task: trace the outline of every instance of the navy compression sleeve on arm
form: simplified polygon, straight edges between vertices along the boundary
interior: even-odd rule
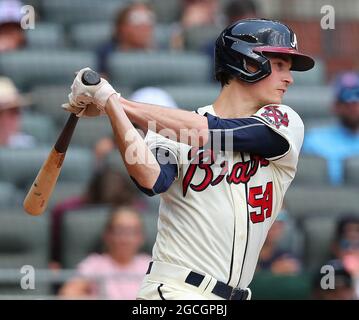
[[[225,142],[231,135],[233,138],[233,147],[231,145],[232,151],[253,153],[268,158],[276,157],[286,153],[289,148],[289,142],[283,137],[258,120],[253,118],[222,119],[207,113],[205,115],[208,121],[208,127],[210,130],[211,140],[216,139],[216,135],[220,133],[221,145],[221,150],[225,150],[226,147]]]
[[[153,196],[164,192],[168,190],[172,183],[175,179],[178,173],[177,163],[174,156],[167,150],[162,148],[157,148],[152,150],[160,166],[161,171],[159,177],[158,177],[154,186],[152,189],[144,188],[132,177],[131,178],[139,189],[144,193],[149,196]]]

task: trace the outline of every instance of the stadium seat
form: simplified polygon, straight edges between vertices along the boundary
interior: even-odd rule
[[[308,119],[313,120],[317,118],[329,118],[333,116],[331,109],[334,97],[332,88],[328,86],[307,86],[295,85],[289,88],[288,92],[284,95],[283,103],[291,107],[300,115],[303,120]]]
[[[181,1],[179,0],[151,0],[151,4],[156,14],[156,20],[161,23],[172,23],[178,21],[180,17],[181,13]]]
[[[67,0],[58,1],[56,0],[47,0],[43,1],[42,8],[45,21],[55,22],[67,25],[82,22],[112,21],[117,12],[128,0],[105,0],[101,1],[95,0],[75,0],[77,1]]]
[[[34,29],[30,29],[26,30],[26,36],[27,44],[28,48],[35,49],[52,49],[61,48],[65,46],[64,30],[62,26],[58,24],[54,23],[36,23],[36,27]]]
[[[48,217],[46,212],[41,216],[35,218],[25,214],[21,209],[11,210],[6,210],[2,209],[0,216],[0,267],[1,271],[0,290],[0,295],[27,295],[36,296],[49,294],[51,288],[36,277],[36,270],[48,268],[49,246],[49,230]],[[21,289],[21,280],[26,275],[30,275],[28,267],[33,268],[35,275],[34,289],[28,290]],[[29,284],[29,280],[24,282]]]
[[[70,33],[71,42],[73,46],[82,50],[94,50],[98,49],[100,45],[110,41],[114,27],[112,23],[108,21],[104,22],[96,22],[80,23],[72,25]],[[169,48],[171,32],[172,32],[172,26],[165,24],[156,24],[154,32],[154,40],[156,44],[156,48],[165,49]]]
[[[19,188],[23,189],[31,184],[36,176],[39,169],[51,150],[51,147],[36,147],[38,148],[24,149],[16,149],[4,148],[0,149],[0,180],[13,183]],[[85,149],[70,147],[67,152],[63,167],[60,174],[59,181],[66,181],[87,182],[91,175],[93,167],[93,161],[91,151]]]
[[[11,77],[14,82],[23,90],[28,90],[39,84],[64,84],[71,86],[74,78],[75,72],[82,68],[86,67],[95,68],[96,65],[94,53],[85,51],[61,50],[22,50],[9,53],[3,53],[0,57],[0,71],[3,75]]]
[[[223,28],[216,26],[198,26],[196,27],[189,28],[184,32],[185,49],[192,51],[200,51],[204,50],[207,45],[213,42],[213,49],[214,47],[215,41],[221,32]]]
[[[337,217],[331,216],[326,216],[325,213],[323,215],[319,215],[305,218],[301,224],[302,230],[304,237],[304,252],[303,258],[306,269],[311,270],[315,270],[328,260],[330,256],[330,249],[331,243],[333,239]]]
[[[210,85],[212,84],[204,85],[199,84],[190,86],[188,85],[183,85],[163,86],[162,88],[171,95],[176,102],[179,108],[182,108],[191,111],[195,110],[200,107],[208,105],[213,103],[215,99],[218,95],[220,91],[220,85]]]
[[[70,82],[66,85],[48,85],[38,86],[33,89],[30,94],[32,105],[34,106],[34,110],[39,113],[50,116],[55,122],[58,130],[63,127],[68,117],[68,113],[64,111],[61,107],[63,103],[67,102],[71,84]]]
[[[311,291],[311,275],[306,273],[295,275],[275,275],[268,272],[259,272],[254,275],[253,280],[250,285],[252,292],[252,300],[303,300],[310,299]]]
[[[314,156],[305,155],[305,156],[300,157],[298,164],[297,171],[293,185],[325,185],[329,184],[329,180],[327,167],[327,163],[325,159],[320,157]]]
[[[173,32],[174,26],[169,24],[156,24],[155,27],[154,36],[157,49],[161,49],[165,50],[170,48],[170,44],[172,32]]]
[[[109,57],[109,62],[110,78],[116,85],[123,86],[127,86],[136,89],[140,87],[149,86],[177,84],[202,84],[208,82],[210,71],[210,65],[209,58],[204,55],[198,54],[166,52],[148,53],[115,53]]]
[[[352,157],[346,160],[345,167],[345,182],[350,185],[357,186],[358,188],[359,184],[359,156],[354,156],[356,157]]]
[[[0,185],[0,208],[6,208],[13,207],[17,205],[20,205],[20,193],[16,186],[10,182],[2,182],[1,180]],[[1,213],[2,215],[2,211],[1,209]]]
[[[85,118],[78,122],[76,129],[73,135],[72,142],[70,143],[83,147],[88,147],[93,148],[97,141],[101,138],[108,136],[112,136],[112,128],[109,120],[105,115],[100,117],[92,118]]]
[[[87,183],[90,179],[94,169],[94,160],[92,151],[85,148],[81,148],[70,145],[66,154],[66,157],[64,161],[62,170],[60,176],[58,180],[60,182],[64,182]]]
[[[294,83],[295,85],[316,86],[324,85],[325,81],[325,66],[323,62],[319,59],[315,59],[315,64],[314,68],[306,72],[293,72],[292,74],[294,79]]]
[[[296,186],[292,185],[288,190],[285,197],[285,201],[288,209],[296,219],[301,219],[305,217],[320,214],[335,216],[346,211],[358,211],[359,205],[359,188],[341,186],[343,187],[317,186],[311,186],[307,185],[303,186]]]
[[[48,263],[49,237],[49,229],[47,213],[35,218],[26,214],[20,209],[7,210],[3,209],[0,218],[0,268],[20,268],[24,265],[31,265],[36,268],[46,268]]]
[[[30,135],[34,137],[37,145],[44,145],[42,144],[48,145],[54,143],[55,131],[55,126],[52,120],[49,116],[40,114],[28,113],[24,113],[22,119],[22,128],[23,132]]]
[[[110,40],[112,33],[113,28],[111,22],[107,21],[108,22],[96,22],[82,23],[74,24],[71,29],[70,35],[71,39],[71,43],[76,47],[83,50],[94,50],[100,45]]]

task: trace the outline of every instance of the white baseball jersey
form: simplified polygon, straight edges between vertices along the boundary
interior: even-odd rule
[[[165,148],[176,157],[178,168],[178,176],[167,191],[162,194],[159,210],[158,233],[153,250],[153,260],[170,263],[186,267],[200,273],[205,273],[233,287],[247,288],[252,279],[260,252],[268,231],[282,206],[284,195],[295,175],[298,158],[304,135],[304,125],[298,114],[286,105],[268,105],[260,109],[252,116],[266,125],[286,139],[289,144],[289,150],[284,154],[275,158],[267,159],[241,152],[218,151],[216,155],[209,149],[200,149],[170,140],[152,132],[148,133],[145,140],[150,149],[158,147]],[[198,114],[210,113],[215,116],[214,108],[210,105],[197,109]],[[198,163],[198,159],[204,160],[212,157],[212,163],[206,164]]]

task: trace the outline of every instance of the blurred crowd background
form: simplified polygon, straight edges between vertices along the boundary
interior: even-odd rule
[[[22,200],[69,115],[59,107],[66,101],[75,71],[88,66],[100,72],[126,97],[138,101],[191,110],[212,103],[220,89],[212,74],[213,44],[220,31],[228,24],[242,18],[258,17],[282,20],[296,32],[300,49],[316,58],[316,68],[306,73],[294,73],[295,82],[286,95],[284,102],[296,110],[304,120],[306,135],[296,178],[287,193],[283,209],[271,230],[261,253],[257,271],[251,286],[254,299],[356,299],[359,292],[359,118],[359,2],[355,0],[160,0],[139,1],[119,0],[0,0],[0,298],[59,298],[134,299],[140,282],[147,268],[156,234],[159,197],[147,198],[138,192],[129,178],[112,139],[111,127],[106,117],[81,119],[77,126],[59,179],[47,210],[41,217],[30,217],[22,210]],[[324,290],[320,287],[325,265],[330,265],[336,271],[335,290]],[[22,268],[25,264],[35,268],[35,288],[21,288]],[[335,14],[334,29],[323,28],[333,16],[326,18],[325,5],[331,5]],[[26,29],[32,22],[27,5],[33,6],[35,15],[34,28]]]

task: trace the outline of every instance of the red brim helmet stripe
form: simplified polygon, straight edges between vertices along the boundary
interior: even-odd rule
[[[292,58],[292,63],[291,70],[296,71],[306,71],[312,69],[314,66],[315,62],[313,58],[307,55],[301,53],[296,50],[297,49],[282,47],[263,46],[261,47],[255,47],[252,51],[262,52],[260,53],[267,52],[282,54],[287,54],[291,56]]]

